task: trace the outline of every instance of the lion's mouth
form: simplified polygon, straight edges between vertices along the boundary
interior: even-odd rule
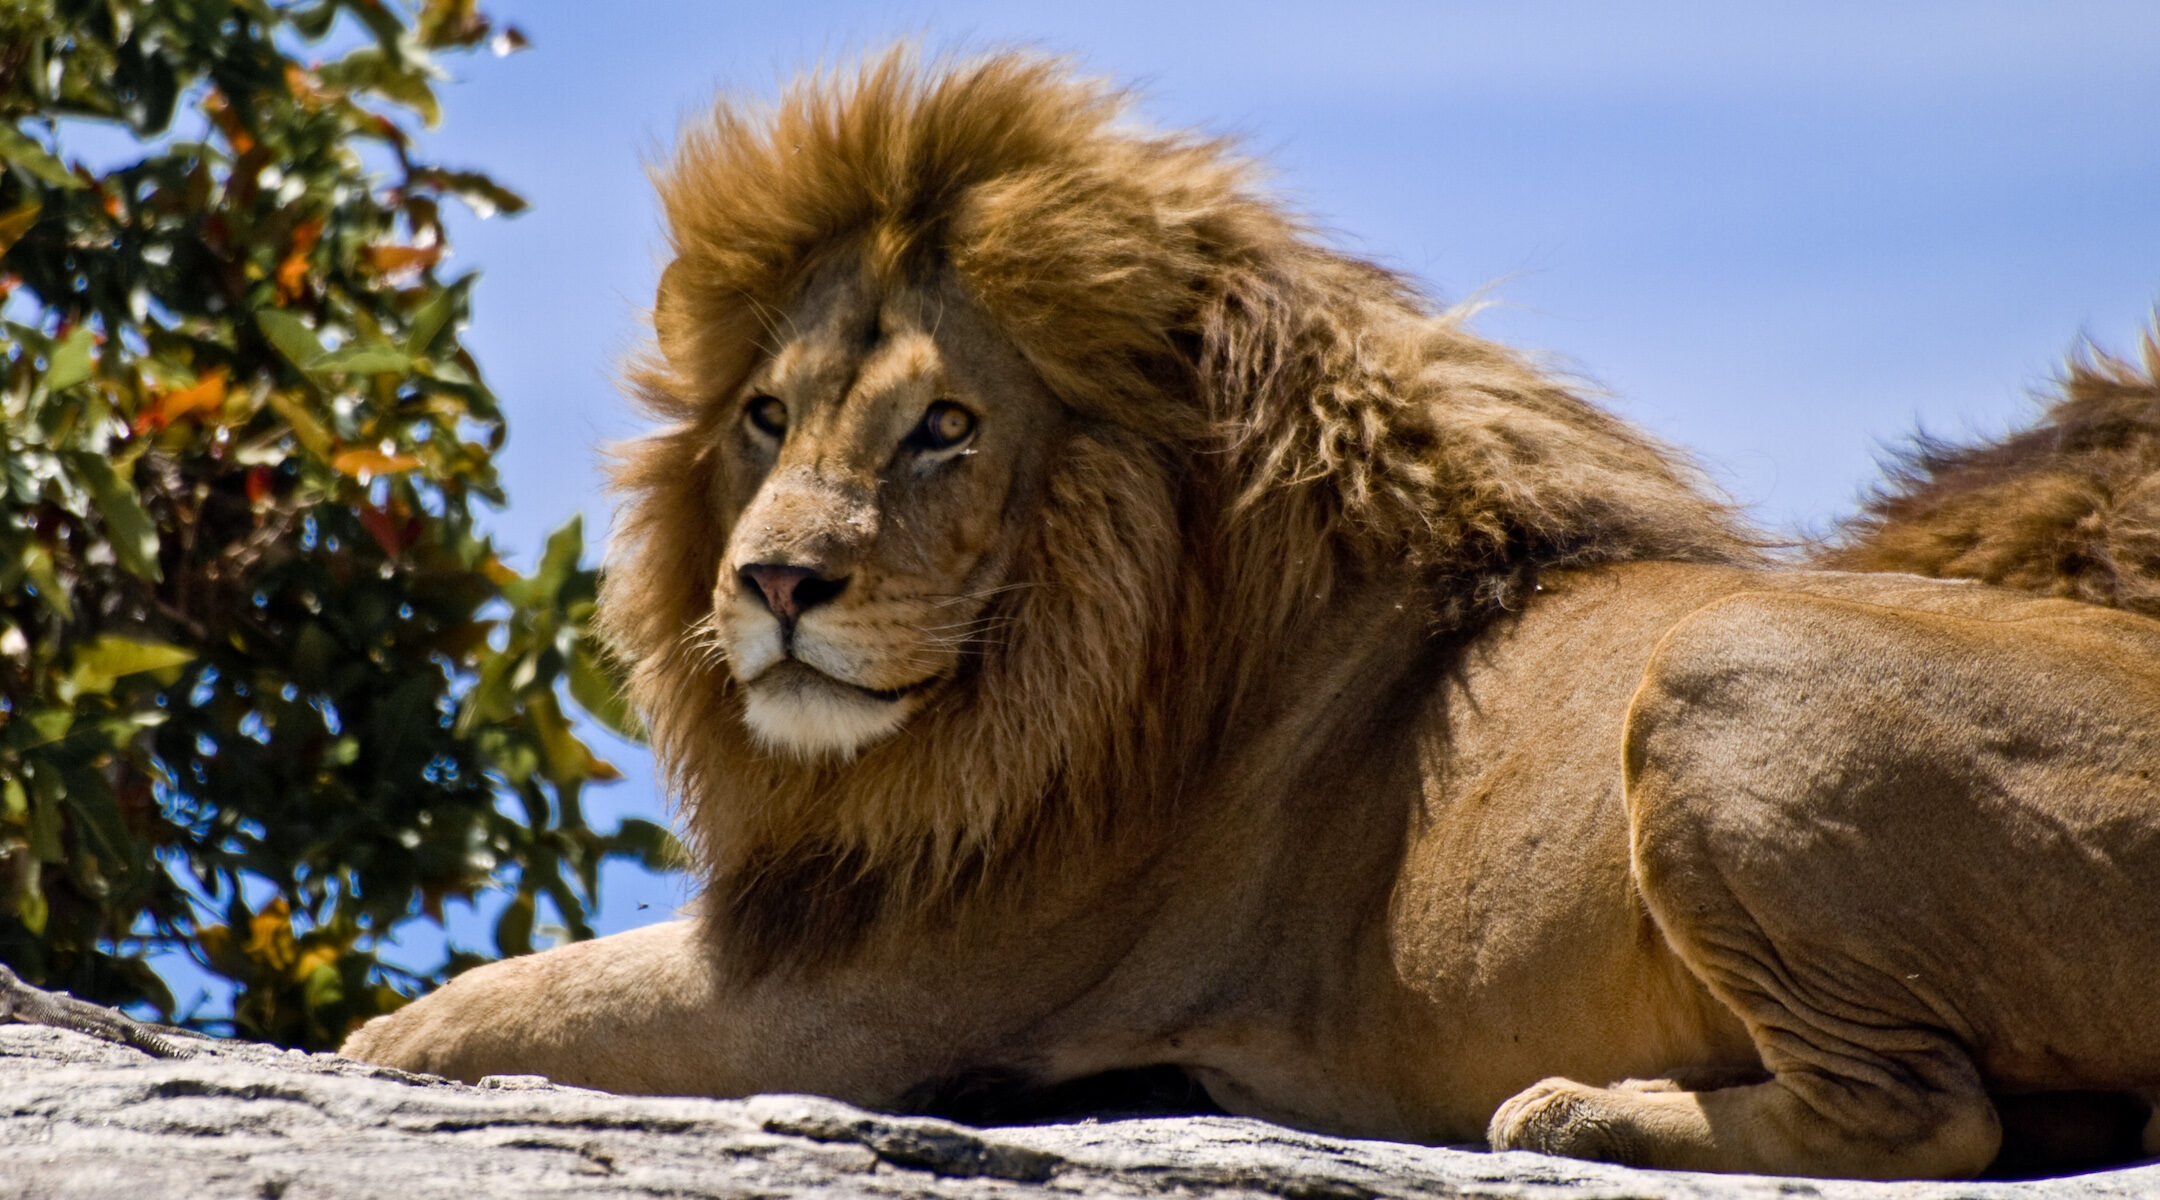
[[[875,689],[852,684],[844,685],[854,688],[866,696],[888,703],[896,703],[902,699],[926,689],[937,681],[937,677],[931,676],[893,689]]]
[[[912,698],[939,681],[934,677],[892,688],[873,688],[831,675],[795,658],[782,658],[751,680],[745,694],[744,720],[766,747],[807,759],[834,757],[850,758],[863,748],[896,733],[916,711]]]
[[[760,688],[775,688],[793,692],[803,692],[818,689],[839,689],[887,704],[895,703],[926,690],[937,682],[939,677],[934,675],[892,688],[874,688],[836,677],[790,656],[782,659],[752,680],[753,685]]]

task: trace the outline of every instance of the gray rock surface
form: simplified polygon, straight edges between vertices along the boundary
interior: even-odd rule
[[[243,1043],[205,1042],[193,1057],[164,1059],[67,1031],[0,1025],[0,1196],[39,1198],[302,1198],[701,1197],[828,1195],[995,1197],[1208,1195],[1328,1200],[1379,1196],[1869,1198],[2160,1196],[2160,1164],[2032,1184],[1884,1185],[1646,1172],[1549,1158],[1324,1138],[1238,1118],[1143,1119],[984,1129],[874,1114],[821,1098],[770,1095],[741,1101],[629,1098],[552,1085],[533,1077],[496,1077],[473,1087],[339,1059]]]

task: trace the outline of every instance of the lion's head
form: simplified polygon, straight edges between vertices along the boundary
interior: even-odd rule
[[[728,533],[713,586],[710,644],[744,698],[744,719],[763,749],[804,760],[841,759],[893,734],[962,675],[970,652],[997,632],[990,601],[1009,588],[1053,448],[1065,440],[1066,412],[948,275],[883,285],[859,262],[843,258],[823,267],[793,303],[777,310],[772,348],[720,404],[737,416],[713,443],[716,521]]]
[[[1025,54],[927,70],[898,49],[851,73],[801,79],[769,110],[727,102],[689,131],[660,185],[673,252],[654,313],[658,353],[632,370],[633,385],[663,427],[626,449],[617,480],[628,496],[608,574],[603,613],[722,903],[750,933],[803,943],[997,874],[999,856],[1149,820],[1238,723],[1241,706],[1280,702],[1279,648],[1354,604],[1385,601],[1445,634],[1496,608],[1537,566],[1636,557],[1730,558],[1744,553],[1728,512],[1670,455],[1425,303],[1397,276],[1325,249],[1254,187],[1251,168],[1214,140],[1136,131],[1117,92]]]

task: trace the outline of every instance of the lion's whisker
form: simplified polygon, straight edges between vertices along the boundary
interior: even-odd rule
[[[973,601],[985,600],[1001,594],[1041,586],[1038,581],[1016,581],[971,592],[954,594],[929,601],[933,604],[942,607]]]
[[[992,617],[978,618],[960,622],[940,625],[918,626],[916,631],[924,633],[936,633],[977,629],[991,629],[1014,623],[1019,619],[1009,615]]]

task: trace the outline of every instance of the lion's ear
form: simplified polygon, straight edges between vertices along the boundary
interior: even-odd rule
[[[650,376],[665,395],[657,398],[670,415],[687,417],[713,398],[731,393],[746,375],[757,357],[761,326],[752,301],[732,297],[730,290],[701,277],[698,264],[678,258],[662,269],[651,318],[662,370]]]
[[[688,282],[686,269],[681,259],[674,259],[664,268],[659,279],[652,317],[653,326],[660,350],[669,364],[680,372],[692,367],[693,348],[690,336],[693,323],[686,312]]]

